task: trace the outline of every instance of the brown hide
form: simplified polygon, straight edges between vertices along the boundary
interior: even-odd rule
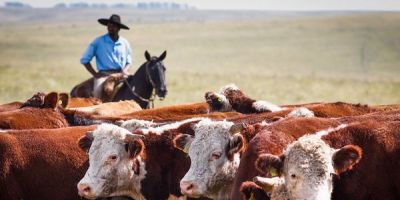
[[[24,104],[21,102],[13,102],[9,103],[0,105],[0,112],[10,111],[15,110],[21,107]]]
[[[334,179],[334,189],[332,195],[332,199],[337,200],[353,200],[376,199],[394,200],[400,198],[400,125],[400,121],[368,121],[360,123],[332,133],[321,138],[333,148],[337,149],[350,144],[357,145],[362,148],[363,154],[361,161],[351,170],[341,174]]]
[[[229,91],[225,91],[224,95],[228,100],[234,110],[241,113],[246,113],[246,114],[250,113],[254,113],[258,112],[254,109],[253,104],[256,100],[255,100],[251,98],[245,94],[240,90],[227,90]]]
[[[209,114],[208,113],[208,105],[205,103],[195,103],[191,104],[188,104],[169,106],[151,109],[142,110],[118,116],[108,116],[90,115],[82,113],[76,113],[75,117],[83,118],[88,121],[93,120],[113,122],[121,120],[138,119],[144,120],[163,121],[176,121]],[[237,113],[230,113],[226,114],[212,114],[219,118],[237,115]]]
[[[340,102],[334,103],[317,103],[301,105],[301,106],[313,111],[315,116],[324,118],[329,117],[335,117],[354,116],[366,114],[374,112],[381,111],[381,109],[370,107],[364,105],[356,104],[352,104]],[[237,123],[244,123],[251,124],[261,122],[263,121],[268,122],[272,122],[284,117],[292,111],[300,106],[296,107],[297,106],[291,105],[293,106],[283,111],[254,114],[239,116],[230,118],[227,120]]]
[[[17,109],[12,111],[4,112],[0,112],[0,129],[29,129],[52,128],[58,128],[67,127],[68,123],[64,117],[64,115],[57,110],[52,109],[48,108],[43,108],[23,107],[25,108]]]
[[[33,199],[50,200],[54,199],[63,200],[81,199],[78,195],[75,186],[88,168],[87,157],[86,153],[79,148],[77,144],[78,139],[88,131],[92,130],[96,127],[92,126],[90,127],[73,127],[57,129],[43,129],[31,130],[9,131],[0,133],[0,199],[14,200],[27,199]]]
[[[69,98],[67,108],[73,108],[86,107],[96,105],[102,104],[101,100],[97,98],[93,97],[87,98],[83,98],[78,97],[74,98]]]
[[[146,169],[147,173],[145,179],[141,182],[142,194],[148,199],[156,200],[161,199],[167,199],[170,193],[176,196],[181,196],[180,187],[179,185],[180,181],[188,170],[190,165],[190,160],[187,155],[173,146],[173,140],[179,133],[194,134],[194,130],[190,127],[198,121],[193,122],[188,122],[181,125],[177,128],[173,129],[164,130],[160,136],[153,133],[146,134],[143,140],[145,145],[144,158],[146,165]],[[142,134],[142,131],[136,131],[135,134]],[[206,199],[205,197],[200,199]]]

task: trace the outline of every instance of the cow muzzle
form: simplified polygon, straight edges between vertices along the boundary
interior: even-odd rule
[[[93,189],[87,184],[82,184],[80,183],[77,185],[78,191],[79,196],[89,199],[95,199],[95,194],[94,196]]]
[[[188,195],[186,196],[197,198],[201,196],[199,193],[198,188],[192,181],[181,181],[180,183],[181,193],[184,195]]]

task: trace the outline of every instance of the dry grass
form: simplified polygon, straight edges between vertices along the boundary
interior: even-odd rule
[[[251,96],[280,104],[323,101],[341,101],[371,104],[385,104],[400,103],[400,23],[400,13],[367,13],[357,14],[289,17],[258,18],[254,20],[211,20],[172,22],[131,22],[134,30],[121,32],[130,42],[133,47],[134,66],[132,72],[144,61],[143,53],[147,49],[154,54],[159,54],[165,49],[169,52],[165,61],[169,93],[164,103],[156,102],[156,106],[201,101],[206,91],[215,90],[228,83],[235,83]],[[96,23],[97,17],[91,14],[85,22],[58,22],[54,20],[50,22],[16,23],[0,26],[0,103],[18,100],[24,100],[37,91],[69,91],[75,84],[90,76],[79,63],[79,59],[88,44],[94,37],[105,33],[105,28]]]

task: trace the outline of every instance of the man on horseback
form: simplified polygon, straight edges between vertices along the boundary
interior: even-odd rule
[[[131,49],[128,41],[119,35],[120,29],[124,29],[129,30],[129,27],[121,23],[121,19],[119,15],[113,14],[109,19],[103,18],[98,20],[99,23],[107,27],[108,33],[98,37],[90,44],[80,60],[80,61],[85,67],[94,77],[93,96],[104,100],[103,87],[104,82],[108,79],[120,79],[124,78],[118,74],[128,75],[128,70],[132,62],[131,53]],[[98,72],[94,70],[90,62],[94,56],[96,59],[96,64]],[[109,93],[106,98],[110,98]]]

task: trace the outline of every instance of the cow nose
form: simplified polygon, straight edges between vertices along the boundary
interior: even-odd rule
[[[90,186],[86,184],[78,184],[78,194],[83,197],[92,196],[92,190]]]
[[[180,183],[181,193],[185,195],[192,195],[196,194],[196,190],[197,190],[196,186],[190,181],[181,181]]]

